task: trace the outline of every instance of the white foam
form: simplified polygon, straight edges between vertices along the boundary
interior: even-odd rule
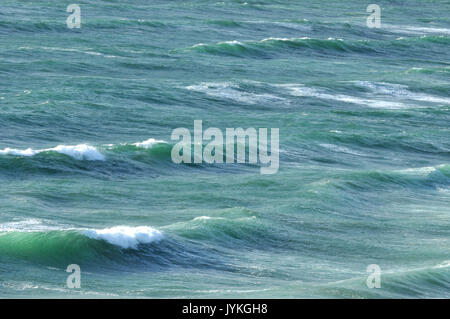
[[[222,44],[237,45],[243,45],[243,43],[242,42],[235,40],[231,40],[233,41],[228,41],[218,42],[218,44]]]
[[[100,230],[89,229],[82,232],[85,236],[93,239],[106,241],[111,244],[124,248],[138,249],[137,248],[139,244],[147,244],[153,242],[158,242],[163,238],[163,234],[159,231],[151,227],[145,226],[134,227],[122,226],[118,226]]]
[[[308,97],[314,97],[322,99],[340,101],[353,104],[364,105],[375,108],[381,108],[394,109],[407,108],[408,106],[402,103],[398,102],[379,100],[367,99],[348,95],[340,94],[335,94],[327,93],[325,90],[308,87],[306,87],[300,84],[284,84],[280,85],[275,85],[279,87],[284,87],[289,90],[291,95],[295,96]]]
[[[200,217],[196,217],[191,221],[220,221],[218,220],[224,221],[222,220],[229,221],[233,221],[231,220],[240,221],[256,219],[256,216],[243,217],[237,218],[232,218],[228,219],[223,217],[219,217],[203,216],[198,216]]]
[[[402,99],[412,100],[426,102],[437,103],[450,104],[450,99],[448,98],[438,97],[421,93],[412,92],[408,90],[408,86],[404,85],[388,83],[380,82],[358,81],[354,83],[356,86],[368,89],[375,93],[380,94],[387,95]]]
[[[225,218],[219,217],[202,216],[198,216],[200,217],[196,217],[192,220],[195,221],[203,221],[215,219],[213,220],[225,220]]]
[[[30,50],[39,49],[49,51],[71,52],[81,53],[90,55],[101,56],[108,58],[118,58],[117,56],[104,54],[99,52],[92,51],[90,48],[86,48],[85,51],[80,49],[69,48],[49,47],[44,47],[46,46],[40,47],[34,47],[24,46],[19,48],[19,49],[24,50]]]
[[[361,156],[365,156],[366,155],[362,153],[343,146],[339,146],[339,145],[323,143],[324,144],[318,144],[321,146],[328,149],[336,152],[345,153],[353,155]]]
[[[280,38],[274,37],[271,37],[263,39],[259,42],[274,41],[284,41],[282,42],[289,41],[293,41],[296,39],[292,38]]]
[[[270,38],[265,38],[259,41],[259,42],[276,41],[280,41],[284,42],[288,41],[295,42],[301,40],[311,40],[311,38],[310,37],[292,38],[286,38],[272,37],[268,37]],[[327,40],[334,40],[334,38],[330,38]]]
[[[402,108],[419,107],[418,105],[411,106],[402,102],[402,100],[408,100],[426,102],[445,104],[450,104],[450,99],[448,98],[438,97],[421,93],[415,93],[408,90],[408,86],[404,85],[379,82],[361,81],[356,81],[354,86],[362,88],[368,89],[374,93],[379,95],[383,98],[390,98],[394,97],[398,101],[392,101],[381,99],[372,99],[353,96],[342,94],[333,94],[329,93],[324,89],[307,87],[301,84],[286,84],[274,85],[278,87],[283,87],[289,90],[291,95],[295,96],[314,97],[322,99],[340,101],[348,103],[363,105],[375,108],[400,109]]]
[[[142,142],[138,142],[131,145],[135,145],[137,147],[143,148],[147,149],[152,147],[154,144],[165,143],[166,143],[165,141],[161,140],[157,140],[153,138],[151,138],[147,140]]]
[[[431,173],[436,171],[436,168],[431,166],[427,167],[421,167],[411,168],[399,170],[400,173],[411,174],[418,174],[427,175]]]
[[[444,28],[421,27],[410,26],[404,25],[405,26],[398,25],[394,25],[384,24],[383,29],[396,33],[411,34],[446,34],[446,35],[450,34],[450,29]]]
[[[24,150],[7,148],[0,150],[0,155],[6,155],[27,156],[25,157],[33,156],[40,153],[47,152],[55,152],[67,155],[75,159],[79,160],[100,161],[104,161],[105,159],[104,155],[99,152],[95,147],[85,144],[81,144],[73,146],[63,145],[59,145],[53,148],[44,149],[36,150],[29,148]]]
[[[53,151],[70,156],[76,159],[81,160],[102,161],[106,160],[105,159],[104,155],[99,152],[95,147],[89,145],[83,144],[79,144],[81,145],[72,146],[60,145],[54,148],[45,150],[46,151]]]
[[[8,222],[0,224],[0,233],[5,232],[43,232],[65,230],[69,230],[73,228],[65,228],[61,225],[52,224],[50,221],[32,218],[30,219],[20,220]]]
[[[267,101],[280,101],[285,99],[271,94],[259,94],[251,93],[240,90],[239,84],[225,82],[223,83],[202,83],[195,85],[187,86],[186,89],[197,92],[203,93],[207,95],[223,99],[231,100],[236,101],[242,103],[251,104],[255,104]]]
[[[434,268],[449,268],[450,266],[450,260],[445,260],[445,261],[433,267]]]
[[[38,151],[36,151],[30,148],[24,150],[16,149],[6,148],[2,150],[0,150],[0,154],[3,155],[7,155],[26,156],[32,156],[40,152]]]

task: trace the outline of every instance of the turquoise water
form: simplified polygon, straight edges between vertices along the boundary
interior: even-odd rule
[[[377,1],[381,8],[381,29],[366,27],[367,1],[290,1],[286,0],[80,1],[82,25],[78,30],[66,27],[66,2],[2,0],[0,16],[0,297],[123,297],[406,298],[450,298],[450,282],[450,1]],[[171,131],[182,126],[193,130],[194,120],[202,120],[204,128],[280,128],[280,167],[277,174],[261,176],[258,164],[174,164],[171,159]],[[376,263],[381,269],[381,289],[368,289],[366,267]],[[81,266],[81,289],[71,289],[66,286],[68,264]]]

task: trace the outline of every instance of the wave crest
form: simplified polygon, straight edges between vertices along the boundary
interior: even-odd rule
[[[137,249],[139,244],[146,244],[157,241],[156,242],[160,241],[163,237],[161,232],[151,227],[147,226],[132,227],[124,226],[118,226],[100,230],[89,229],[82,232],[82,234],[92,239],[103,240],[111,244],[125,248]]]
[[[0,151],[0,155],[10,155],[30,157],[41,153],[55,152],[66,155],[78,160],[100,161],[104,161],[105,159],[104,155],[99,152],[95,147],[85,144],[80,144],[73,146],[63,145],[59,145],[53,148],[35,150],[31,148],[25,149],[24,150],[18,149],[6,148]]]

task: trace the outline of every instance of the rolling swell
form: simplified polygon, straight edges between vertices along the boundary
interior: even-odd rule
[[[12,176],[34,174],[52,174],[67,173],[86,174],[93,177],[108,177],[114,175],[118,176],[131,174],[150,173],[158,174],[171,173],[175,169],[183,170],[212,168],[213,170],[220,167],[225,170],[235,170],[237,166],[242,168],[258,166],[260,164],[243,164],[229,165],[200,163],[200,164],[193,163],[194,156],[191,164],[187,163],[181,165],[173,163],[171,155],[173,144],[151,138],[143,142],[101,145],[96,147],[88,144],[70,145],[59,145],[53,148],[41,149],[26,148],[28,149],[6,148],[0,151],[0,173]],[[192,143],[190,153],[194,155],[194,147]],[[248,154],[248,145],[244,145]]]
[[[82,28],[70,30],[66,25],[65,4],[48,6],[48,1],[29,2],[7,1],[1,15],[0,73],[4,89],[0,93],[0,151],[1,210],[0,217],[0,297],[101,296],[170,298],[175,297],[312,297],[444,297],[449,295],[448,243],[450,187],[448,127],[449,96],[448,83],[448,1],[435,1],[426,8],[417,0],[407,5],[391,2],[381,28],[367,28],[365,6],[352,2],[329,4],[325,11],[321,2],[271,1],[166,1],[126,3],[115,0],[82,2]],[[202,119],[207,127],[280,127],[280,171],[272,176],[260,176],[258,165],[205,164],[181,165],[171,162],[170,128],[191,127],[193,119]],[[83,270],[82,290],[65,289],[66,267],[76,262]],[[374,262],[382,267],[382,289],[368,289],[366,267]]]
[[[171,28],[172,26],[166,23],[158,21],[138,19],[84,19],[83,26],[86,30],[109,30],[129,28],[131,31],[136,30],[146,30],[150,31],[163,28]],[[36,22],[32,21],[21,21],[14,20],[6,22],[0,21],[0,34],[3,33],[47,33],[51,32],[66,33],[70,32],[66,25],[60,21],[49,20]]]
[[[49,265],[57,267],[65,267],[69,264],[76,263],[83,267],[93,269],[106,266],[110,269],[123,270],[133,265],[133,269],[139,269],[143,267],[148,270],[154,270],[178,265],[195,260],[194,252],[188,247],[184,247],[170,239],[165,240],[163,234],[157,230],[147,226],[133,227],[119,226],[106,229],[65,229],[45,231],[24,231],[19,230],[4,232],[0,232],[0,252],[2,256],[15,260],[23,260],[33,263]],[[202,260],[202,256],[198,256],[198,260]]]
[[[341,190],[372,191],[382,191],[388,188],[403,188],[412,189],[417,188],[423,190],[429,189],[434,190],[440,187],[447,187],[450,183],[450,164],[443,164],[435,167],[423,167],[395,170],[366,170],[347,172],[336,174],[335,186]]]
[[[186,50],[203,53],[241,57],[261,57],[259,58],[269,57],[274,54],[286,51],[291,52],[298,49],[301,50],[309,49],[318,52],[328,52],[328,51],[340,53],[349,52],[358,52],[368,50],[365,45],[358,45],[338,39],[314,39],[305,37],[303,38],[268,38],[258,41],[231,41],[221,42],[214,44],[197,44]]]
[[[182,222],[161,227],[157,229],[147,226],[119,226],[103,229],[95,229],[48,227],[28,221],[24,221],[20,223],[12,223],[12,228],[6,224],[0,225],[0,254],[9,258],[29,261],[35,263],[59,266],[63,266],[74,262],[94,267],[104,265],[108,263],[110,267],[137,267],[144,266],[148,269],[159,269],[169,267],[196,267],[200,266],[228,270],[232,270],[221,262],[225,258],[226,251],[221,250],[219,246],[235,249],[237,243],[241,244],[240,249],[247,247],[257,247],[267,249],[266,244],[270,244],[272,235],[268,234],[269,227],[260,222],[256,222],[256,216],[251,216],[252,212],[240,209],[224,212],[228,217],[210,217],[200,216],[186,222]],[[213,251],[208,247],[210,242],[214,242],[218,245]]]
[[[122,173],[142,170],[141,164],[154,164],[160,167],[171,163],[170,159],[171,145],[161,140],[149,139],[142,142],[128,144],[104,145],[95,147],[87,144],[71,145],[59,145],[53,148],[41,149],[26,148],[28,149],[6,148],[0,151],[0,171],[6,174],[19,173],[26,175],[30,173],[48,173],[52,174],[59,173],[87,173],[92,172],[109,175],[114,171]]]
[[[198,43],[184,50],[194,52],[229,56],[255,58],[267,58],[279,53],[293,53],[298,50],[303,53],[306,50],[319,54],[349,54],[353,53],[373,55],[397,54],[400,52],[409,52],[411,55],[410,49],[414,47],[418,51],[418,49],[426,49],[430,42],[437,45],[441,45],[443,50],[450,42],[450,37],[441,35],[427,35],[423,36],[410,38],[398,38],[394,40],[348,40],[331,38],[325,39],[321,39],[305,37],[299,38],[278,38],[272,37],[263,39],[259,41],[252,40],[244,41],[236,41],[238,40],[220,42],[213,44]]]
[[[257,216],[257,213],[247,209],[239,208],[233,208],[212,216],[200,216],[188,221],[169,225],[164,228],[180,236],[191,240],[208,241],[214,241],[222,245],[234,247],[238,242],[241,247],[253,247],[262,241],[267,245],[271,243],[275,244],[280,237],[275,228],[271,227]]]

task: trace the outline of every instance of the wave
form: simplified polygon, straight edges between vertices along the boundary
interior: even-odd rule
[[[390,187],[419,188],[423,191],[426,189],[432,190],[433,192],[449,185],[450,181],[450,164],[435,165],[437,166],[411,168],[407,169],[387,170],[379,170],[343,171],[337,172],[334,186],[340,189],[350,189],[359,191],[364,190],[368,190],[372,191],[377,190],[383,191]]]
[[[86,236],[91,239],[108,242],[110,244],[126,249],[138,249],[138,244],[147,244],[160,241],[164,238],[162,232],[154,228],[147,226],[139,226],[135,227],[125,226],[118,226],[102,229],[91,229],[79,228],[61,225],[57,225],[38,219],[26,219],[26,220],[11,222],[0,224],[0,236],[10,235],[16,239],[21,237],[17,234],[31,234],[26,236],[51,234],[55,235],[56,233],[65,234],[75,233]]]
[[[73,146],[65,145],[60,145],[56,147],[43,149],[35,149],[31,148],[25,149],[10,148],[0,149],[0,174],[16,178],[20,176],[26,178],[35,175],[78,174],[99,178],[107,178],[113,175],[119,176],[140,174],[144,171],[154,176],[170,172],[174,167],[171,158],[171,150],[173,145],[157,139],[150,138],[144,141],[135,143],[101,144],[94,146],[83,144]]]
[[[322,39],[306,37],[296,38],[288,38],[270,37],[259,40],[249,40],[241,41],[235,40],[218,42],[213,44],[199,43],[185,49],[183,51],[192,51],[202,53],[241,57],[266,58],[270,58],[273,54],[286,52],[292,53],[299,49],[303,54],[305,50],[309,50],[319,54],[346,54],[353,53],[373,55],[388,54],[397,54],[405,52],[412,54],[411,47],[415,48],[415,52],[420,49],[429,54],[429,43],[441,44],[446,47],[450,42],[450,37],[442,35],[426,35],[418,37],[404,38],[401,37],[394,40],[346,40],[339,38],[332,38]]]
[[[174,170],[188,170],[199,169],[216,172],[217,170],[233,172],[237,169],[242,170],[253,169],[260,166],[260,163],[250,164],[246,163],[233,165],[209,164],[203,163],[197,164],[193,163],[181,165],[173,163],[171,154],[174,143],[169,143],[163,140],[151,138],[141,142],[97,145],[96,147],[85,144],[72,146],[62,145],[53,148],[43,149],[35,149],[31,148],[25,149],[6,148],[0,151],[0,174],[5,174],[15,178],[19,176],[25,177],[34,174],[81,174],[101,178],[107,178],[112,175],[125,176],[145,173],[155,177],[164,174],[173,174]],[[194,145],[190,146],[194,155]],[[246,144],[245,148],[248,153],[248,145]],[[205,141],[203,147],[207,146]]]
[[[141,29],[151,27],[149,28],[155,29],[168,28],[173,25],[164,22],[155,20],[135,19],[123,18],[119,19],[115,18],[116,19],[94,19],[88,20],[83,23],[83,28],[88,27],[86,28],[105,29],[117,29],[125,27],[133,27]]]
[[[137,147],[147,149],[152,148],[154,145],[159,144],[168,144],[163,140],[157,140],[153,138],[151,138],[142,142],[133,143],[132,145],[134,145]]]
[[[90,229],[82,232],[85,235],[90,238],[98,240],[104,240],[109,243],[120,247],[125,248],[137,249],[139,244],[148,244],[152,242],[156,242],[160,241],[163,237],[161,232],[151,227],[145,226],[136,227],[120,226],[99,230]]]
[[[26,220],[22,221],[0,224],[0,255],[10,258],[28,260],[35,262],[56,265],[66,265],[71,262],[82,263],[113,262],[120,264],[133,262],[136,254],[144,256],[153,245],[158,243],[164,239],[163,232],[148,226],[133,227],[129,226],[119,226],[103,229],[96,229],[80,228],[61,225],[53,225],[37,220]],[[143,263],[147,262],[146,258],[139,258]]]
[[[283,288],[291,293],[298,293],[299,289],[305,289],[304,296],[316,295],[321,297],[326,296],[330,298],[392,298],[396,299],[401,298],[434,298],[438,295],[441,299],[449,296],[448,286],[450,285],[448,274],[448,260],[436,265],[432,262],[428,262],[426,267],[422,265],[418,267],[413,266],[397,268],[385,267],[382,268],[381,283],[381,289],[371,289],[366,287],[367,274],[357,275],[351,275],[346,279],[336,281],[320,282],[294,282]]]
[[[280,242],[287,240],[286,235],[289,231],[285,226],[283,230],[279,226],[273,225],[269,225],[266,220],[260,218],[258,213],[249,209],[240,207],[236,207],[219,211],[209,211],[207,215],[199,216],[189,220],[168,225],[161,228],[165,232],[169,233],[181,238],[200,243],[204,241],[208,243],[212,241],[220,244],[225,247],[235,248],[237,244],[241,249],[261,247],[264,245],[264,249],[268,250],[278,246]]]
[[[355,81],[355,86],[360,88],[367,89],[372,92],[378,94],[382,95],[391,96],[402,99],[436,103],[450,104],[450,98],[446,98],[429,95],[421,93],[411,92],[406,85],[396,84],[381,82],[359,81]]]
[[[63,24],[58,21],[39,21],[39,22],[19,20],[13,20],[9,21],[0,21],[0,33],[5,33],[7,34],[11,32],[50,32],[67,32],[67,25]]]
[[[108,58],[118,58],[118,56],[94,51],[90,48],[78,48],[80,49],[72,48],[51,47],[43,46],[36,46],[32,47],[28,46],[19,47],[19,50],[35,51],[39,51],[62,52],[80,53],[83,54],[97,56],[102,56]]]
[[[420,27],[411,26],[403,25],[405,26],[400,25],[396,25],[385,24],[384,23],[382,28],[383,30],[395,33],[406,34],[431,34],[450,35],[450,29],[446,28]]]
[[[154,20],[115,18],[108,19],[86,19],[82,21],[82,29],[93,29],[98,30],[117,29],[127,27],[137,29],[151,30],[172,27],[172,25],[159,21]],[[13,20],[11,21],[0,21],[0,33],[5,32],[63,32],[73,32],[74,30],[69,31],[65,23],[61,23],[60,21],[51,20],[35,22],[31,21],[21,21]]]
[[[307,87],[302,84],[282,84],[276,86],[287,89],[291,95],[301,97],[310,97],[328,100],[332,100],[342,102],[360,105],[364,105],[370,107],[376,108],[391,109],[401,109],[411,107],[406,104],[399,102],[393,101],[379,100],[359,97],[343,94],[338,94],[330,92],[323,88],[317,88]]]
[[[347,147],[337,145],[333,144],[325,143],[321,143],[323,144],[319,144],[320,146],[338,153],[344,153],[359,156],[367,156],[367,155],[361,152],[356,151],[351,149]]]
[[[450,67],[440,67],[432,68],[416,67],[412,67],[405,72],[406,74],[411,73],[418,73],[433,74],[446,73],[450,73]]]
[[[17,149],[8,147],[0,151],[0,155],[11,155],[25,157],[29,157],[44,153],[50,153],[54,152],[66,155],[76,160],[99,161],[105,161],[106,158],[96,147],[86,144],[73,145],[75,146],[65,145],[59,145],[53,148],[41,149],[34,149],[30,148],[26,149]],[[142,142],[138,142],[129,144],[124,143],[118,145],[112,144],[104,145],[109,149],[119,149],[124,146],[133,146],[137,148],[149,149],[158,144],[168,144],[164,141],[151,138]]]
[[[98,161],[105,161],[105,156],[98,151],[95,147],[85,144],[80,144],[75,146],[63,145],[59,145],[53,148],[35,150],[31,148],[25,149],[18,149],[6,148],[0,151],[0,155],[8,155],[23,156],[27,157],[34,156],[41,153],[49,153],[54,152],[66,155],[71,157],[77,160]]]
[[[62,265],[72,262],[93,263],[112,262],[123,265],[135,264],[160,265],[167,266],[181,264],[207,263],[214,267],[222,267],[210,253],[201,250],[209,241],[213,240],[233,247],[239,241],[242,248],[247,244],[253,247],[263,241],[268,244],[276,241],[276,237],[267,226],[255,216],[255,213],[244,209],[232,209],[215,216],[201,216],[185,222],[180,222],[157,228],[149,226],[131,226],[121,225],[103,229],[83,228],[64,225],[56,225],[49,222],[35,219],[0,224],[0,255],[11,258],[29,260],[33,262]]]
[[[297,38],[280,38],[271,37],[256,41],[251,40],[245,41],[236,41],[238,40],[220,42],[213,44],[198,43],[187,49],[194,51],[215,54],[221,54],[235,56],[255,55],[265,57],[270,50],[288,50],[298,48],[307,48],[317,50],[331,50],[343,52],[360,51],[363,49],[362,48],[339,39],[330,38],[326,39],[315,39],[307,37]]]
[[[328,100],[338,101],[348,103],[369,106],[367,107],[390,109],[417,108],[423,107],[424,105],[412,104],[407,101],[413,101],[434,103],[443,104],[450,104],[450,99],[422,93],[411,92],[406,85],[379,82],[361,81],[354,81],[354,86],[359,89],[367,90],[371,93],[370,98],[366,97],[360,97],[346,94],[334,93],[325,88],[317,88],[304,86],[303,84],[279,84],[274,86],[288,90],[291,95],[302,97],[310,97]],[[376,98],[373,98],[373,93],[376,93]],[[393,102],[392,98],[396,98]]]
[[[188,90],[203,93],[210,96],[246,104],[255,104],[267,102],[271,102],[286,101],[281,90],[287,91],[288,95],[302,97],[311,97],[320,99],[336,101],[366,106],[375,108],[388,109],[420,108],[426,105],[415,103],[413,104],[409,101],[444,104],[450,104],[449,98],[417,92],[413,92],[405,85],[381,82],[359,81],[353,81],[350,90],[365,91],[371,95],[361,96],[357,96],[340,93],[336,93],[326,88],[318,87],[309,87],[299,83],[276,84],[248,81],[255,85],[252,87],[244,87],[238,83],[230,82],[205,82],[195,85],[184,87]],[[263,89],[267,92],[267,87],[278,89],[277,94],[272,93],[253,93]]]
[[[209,83],[205,82],[197,85],[192,85],[185,87],[187,90],[204,93],[209,96],[230,100],[241,103],[248,104],[254,104],[268,102],[272,102],[283,101],[286,99],[271,94],[265,93],[253,93],[243,90],[237,83],[223,82],[213,82]]]
[[[4,223],[0,225],[0,233],[11,232],[17,232],[15,231],[24,232],[42,232],[54,230],[60,230],[62,226],[58,225],[53,225],[46,222],[40,219],[33,218],[29,219]]]

